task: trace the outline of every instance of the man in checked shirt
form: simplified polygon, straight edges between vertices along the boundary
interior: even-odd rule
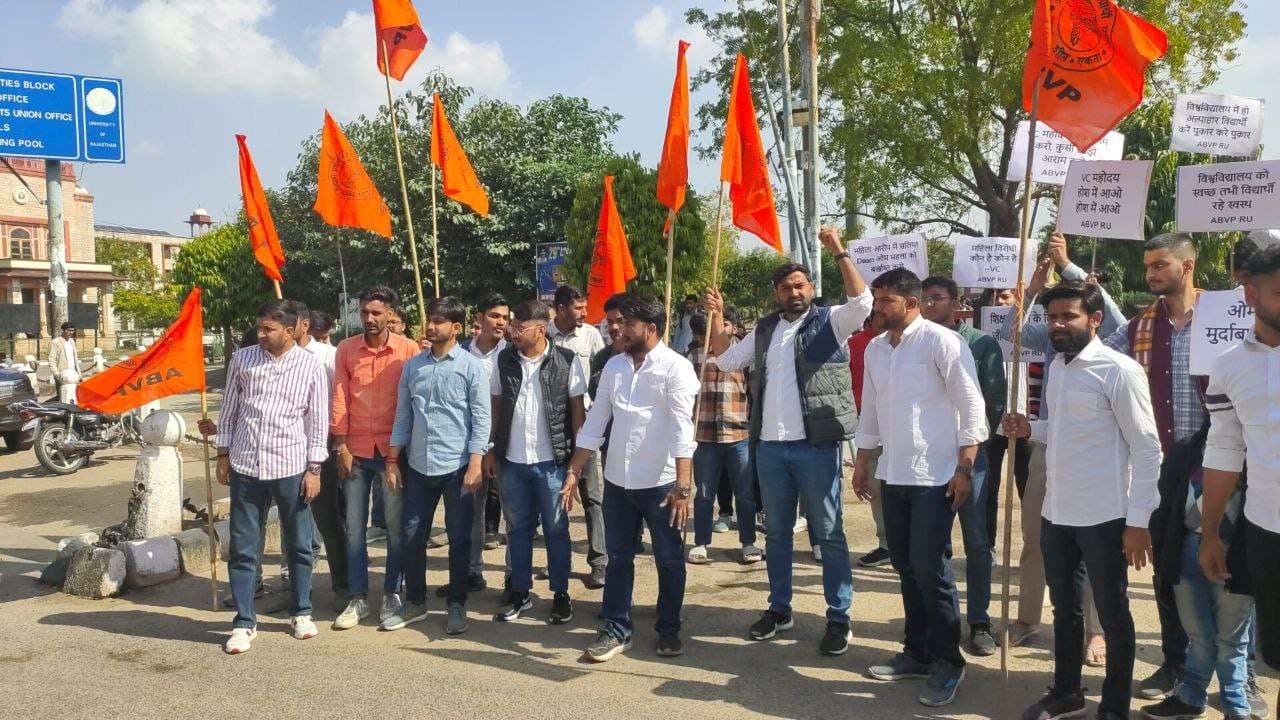
[[[327,373],[317,358],[296,345],[297,317],[291,305],[277,299],[261,306],[257,314],[258,345],[242,348],[231,357],[217,439],[217,481],[231,487],[230,550],[228,569],[236,610],[232,633],[223,649],[232,655],[247,652],[256,636],[254,588],[259,557],[260,521],[267,506],[273,499],[278,507],[283,549],[291,574],[291,625],[294,638],[309,639],[318,633],[311,617],[310,589],[312,572],[314,523],[308,503],[320,492],[320,465],[327,457],[329,401]]]

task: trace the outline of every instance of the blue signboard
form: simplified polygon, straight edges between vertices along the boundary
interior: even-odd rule
[[[122,82],[117,79],[35,71],[0,69],[0,155],[73,161],[121,163],[125,162],[125,141]]]
[[[552,300],[558,287],[567,282],[564,272],[564,264],[568,254],[567,242],[537,244],[535,260],[537,288],[539,299],[546,301]]]

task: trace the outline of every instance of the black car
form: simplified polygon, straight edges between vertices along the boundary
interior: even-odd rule
[[[0,367],[0,436],[3,436],[7,448],[12,451],[23,450],[30,448],[34,439],[35,427],[23,431],[24,422],[13,409],[13,405],[18,402],[36,399],[36,395],[26,374],[19,369]]]

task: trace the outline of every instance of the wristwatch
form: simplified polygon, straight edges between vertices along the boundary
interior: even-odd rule
[[[677,493],[681,498],[686,500],[689,499],[692,493],[692,485],[684,486],[677,485],[675,489]]]
[[[309,463],[307,466],[307,472],[315,474],[319,474],[321,471],[321,464],[317,463]]]
[[[971,479],[973,474],[973,465],[968,465],[958,464],[955,469],[955,474],[960,475],[965,475],[966,477]]]

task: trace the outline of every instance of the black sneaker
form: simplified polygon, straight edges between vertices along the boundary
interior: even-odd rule
[[[1024,711],[1021,716],[1021,720],[1061,720],[1084,717],[1086,713],[1086,706],[1083,693],[1069,694],[1059,694],[1050,689],[1049,693]]]
[[[512,592],[509,602],[503,604],[495,615],[495,620],[506,621],[513,621],[519,618],[521,614],[532,609],[533,603],[531,594],[527,593],[520,594]]]
[[[863,567],[879,567],[890,563],[890,558],[889,551],[884,548],[876,548],[858,559],[857,564]]]
[[[829,621],[823,638],[820,643],[820,652],[825,655],[838,656],[847,652],[852,636],[852,632],[848,623]]]
[[[550,624],[565,624],[572,620],[573,616],[573,603],[567,592],[556,592],[554,597],[549,619]]]
[[[1149,706],[1142,709],[1143,716],[1154,720],[1194,720],[1205,716],[1205,708],[1189,705],[1175,695],[1170,695],[1169,697],[1154,705]]]
[[[767,640],[772,638],[780,631],[791,630],[794,626],[794,621],[790,616],[786,616],[771,610],[767,610],[762,613],[760,619],[750,627],[750,637],[755,640]]]
[[[235,609],[235,601],[234,596],[231,592],[227,592],[223,600],[223,607],[229,609]],[[264,585],[260,584],[255,587],[254,598],[256,599],[262,597],[268,593]]]
[[[1250,717],[1254,720],[1268,720],[1270,717],[1270,707],[1257,684],[1256,678],[1251,668],[1246,686],[1246,695],[1250,705]]]
[[[584,581],[584,585],[590,589],[599,589],[604,587],[605,581],[606,570],[605,566],[592,566],[589,577]]]
[[[594,641],[588,647],[585,652],[586,657],[593,662],[602,663],[631,648],[632,644],[631,640],[622,641],[607,631],[601,630]]]
[[[485,550],[491,550],[499,548],[499,538],[497,532],[490,532],[485,534],[483,546]]]
[[[997,649],[997,645],[989,625],[976,625],[971,627],[966,649],[971,655],[982,657],[994,655]]]
[[[683,654],[683,645],[681,640],[677,634],[663,636],[659,638],[656,649],[657,655],[661,657],[675,657]]]
[[[1181,670],[1168,665],[1162,665],[1149,677],[1138,685],[1138,697],[1150,700],[1161,700],[1170,696],[1180,681],[1181,677]]]
[[[885,681],[895,681],[905,679],[931,677],[936,670],[935,663],[921,661],[905,652],[898,652],[887,663],[869,666],[868,675],[874,679]]]
[[[470,593],[480,592],[487,588],[487,582],[483,576],[479,574],[469,575],[467,581],[467,591]],[[436,597],[443,598],[448,597],[449,591],[449,586],[447,584],[437,588]]]

